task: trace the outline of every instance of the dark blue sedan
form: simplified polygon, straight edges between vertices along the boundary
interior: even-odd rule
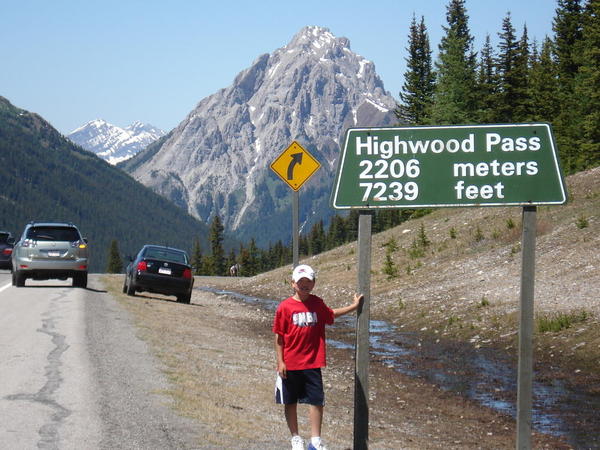
[[[145,245],[131,261],[126,269],[123,292],[133,297],[136,292],[148,292],[166,295],[173,295],[177,297],[177,302],[189,304],[191,300],[191,296],[194,280],[188,255],[185,251],[169,247],[154,245]]]

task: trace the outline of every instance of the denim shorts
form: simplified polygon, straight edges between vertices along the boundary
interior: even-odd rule
[[[276,403],[281,404],[288,404],[303,403],[320,406],[324,406],[324,392],[320,367],[315,369],[295,370],[287,371],[287,378],[283,379],[278,374],[276,383],[275,396]]]

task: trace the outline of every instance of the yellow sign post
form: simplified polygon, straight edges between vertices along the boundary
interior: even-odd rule
[[[320,163],[306,150],[297,142],[293,141],[291,145],[282,152],[270,166],[273,171],[295,191],[298,191],[303,184],[320,168]]]

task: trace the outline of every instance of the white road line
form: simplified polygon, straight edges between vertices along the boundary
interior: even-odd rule
[[[13,284],[11,283],[9,283],[1,287],[0,288],[0,292],[1,292],[8,288]]]

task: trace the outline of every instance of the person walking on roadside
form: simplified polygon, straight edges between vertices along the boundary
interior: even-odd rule
[[[353,301],[350,305],[336,309],[329,308],[322,299],[311,293],[315,286],[316,280],[315,272],[310,266],[302,264],[293,269],[291,285],[295,294],[281,302],[276,311],[272,329],[275,334],[275,347],[277,362],[276,403],[283,404],[286,421],[292,436],[292,450],[304,450],[304,440],[300,437],[298,427],[297,403],[309,404],[309,418],[312,436],[308,446],[308,450],[326,450],[321,434],[324,402],[324,393],[321,370],[326,364],[325,325],[331,325],[337,317],[356,311],[364,296],[355,293]]]

